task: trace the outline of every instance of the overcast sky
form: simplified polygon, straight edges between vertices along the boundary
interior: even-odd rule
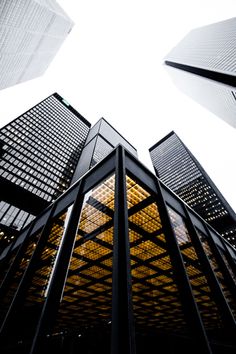
[[[60,0],[58,1],[75,23],[75,26],[45,74],[40,78],[0,91],[0,114],[2,126],[54,92],[58,92],[87,119],[93,124],[101,117],[105,118],[137,148],[141,161],[151,169],[151,163],[147,149],[172,130],[177,133],[203,166],[230,204],[236,211],[236,130],[178,91],[162,65],[164,56],[180,41],[187,32],[196,27],[227,19],[235,16],[236,6],[235,0],[200,0],[196,1],[182,0],[173,1],[151,0]]]

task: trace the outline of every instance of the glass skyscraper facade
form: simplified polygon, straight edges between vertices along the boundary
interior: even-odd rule
[[[235,280],[236,252],[230,244],[163,184],[130,153],[120,145],[88,172],[29,225],[22,232],[13,247],[7,247],[0,255],[1,278],[0,285],[1,313],[0,348],[4,354],[47,354],[55,352],[62,354],[110,354],[181,353],[234,354],[236,349],[235,336],[236,300],[235,293]]]
[[[167,55],[165,59],[165,66],[177,87],[181,89],[186,94],[198,102],[232,126],[236,127],[235,111],[236,109],[236,65],[235,61],[236,53],[235,45],[236,37],[236,18],[232,18],[220,22],[194,29],[187,34]]]
[[[197,160],[174,132],[171,132],[152,147],[149,149],[152,162],[158,177],[172,190],[212,226],[236,248],[236,214]]]
[[[137,156],[137,150],[113,127],[103,118],[100,118],[97,123],[92,126],[87,137],[85,145],[82,152],[80,160],[75,173],[73,177],[73,182],[75,181],[91,168],[95,165],[110,153],[118,144],[122,144],[128,151]]]
[[[8,124],[1,129],[0,134],[1,150],[0,169],[0,179],[2,192],[0,204],[0,221],[2,240],[9,241],[14,235],[14,231],[18,231],[30,221],[50,203],[54,201],[59,195],[69,187],[91,124],[84,118],[58,94],[55,93],[50,96]],[[8,227],[8,233],[4,233]]]
[[[1,59],[0,74],[0,90],[8,87],[42,75],[46,70],[70,32],[73,26],[73,22],[55,0],[16,0],[12,1],[6,0],[1,0],[0,5],[0,18],[1,22],[0,33],[0,55]]]

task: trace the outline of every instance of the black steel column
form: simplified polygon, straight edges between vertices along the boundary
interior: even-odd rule
[[[125,159],[124,147],[118,146],[116,153],[116,164],[115,187],[115,210],[114,214],[113,265],[112,299],[112,331],[111,354],[135,354],[135,335],[133,315],[132,304],[131,266],[130,265],[129,240],[128,217],[127,203],[126,186]]]
[[[221,271],[224,277],[228,287],[231,293],[236,300],[236,285],[234,280],[231,275],[227,265],[224,260],[219,249],[218,248],[214,240],[213,239],[211,232],[205,224],[205,229],[207,233],[210,247],[212,248],[214,255]],[[223,248],[224,248],[223,243],[222,241],[221,243]],[[226,258],[228,261],[227,257]]]
[[[51,210],[46,223],[43,229],[36,248],[24,273],[15,294],[3,323],[0,330],[0,337],[7,333],[10,327],[14,322],[16,315],[22,307],[24,303],[28,288],[29,288],[31,280],[33,276],[39,260],[43,249],[47,241],[49,232],[50,232],[52,225],[52,216],[54,212],[56,205],[54,204]]]
[[[41,314],[35,334],[31,349],[30,354],[42,353],[47,348],[44,348],[46,335],[50,332],[53,326],[60,303],[63,292],[71,256],[73,249],[80,216],[83,203],[84,197],[81,193],[83,184],[83,179],[79,184],[76,200],[75,200],[64,235],[62,241],[53,271],[48,290],[47,296],[42,309]]]
[[[11,256],[12,247],[13,249],[15,242],[16,244],[17,239],[15,239],[10,245],[3,259],[1,260],[0,261],[0,271],[1,273],[2,269],[4,269],[5,264],[8,262]],[[4,251],[5,250],[2,250],[2,254]]]
[[[225,242],[219,238],[222,246],[224,248],[225,252],[225,256],[228,262],[231,267],[233,272],[234,272],[235,275],[236,273],[236,263],[233,259],[228,248],[229,247],[227,247]]]
[[[195,249],[202,267],[204,270],[204,274],[208,282],[211,289],[212,294],[214,294],[215,300],[221,316],[224,321],[229,334],[236,333],[236,324],[233,315],[226,299],[216,276],[211,266],[210,262],[195,228],[193,224],[190,216],[188,213],[187,208],[183,205],[185,211],[186,221],[187,228],[188,228],[192,243]]]
[[[2,282],[0,288],[0,303],[6,295],[9,290],[10,285],[12,281],[13,277],[17,270],[19,266],[21,260],[24,255],[28,245],[29,239],[29,237],[34,226],[35,222],[33,221],[30,226],[28,231],[21,245],[20,245],[15,257]],[[8,253],[7,258],[9,261],[10,253],[9,255]]]
[[[185,317],[190,328],[193,339],[195,339],[195,348],[202,354],[207,354],[212,353],[206,334],[200,314],[196,303],[194,297],[189,279],[187,274],[182,256],[168,212],[166,204],[164,198],[162,194],[161,187],[157,178],[156,183],[158,198],[158,202],[159,212],[162,224],[163,230],[165,235],[171,262],[173,266],[173,272],[175,276]]]

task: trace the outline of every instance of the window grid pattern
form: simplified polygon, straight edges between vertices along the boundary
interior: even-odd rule
[[[57,319],[57,330],[64,329],[67,325],[69,329],[71,325],[79,330],[86,326],[101,326],[108,323],[111,319],[112,279],[113,232],[114,196],[115,179],[113,175],[96,187],[85,196],[84,202],[73,251],[70,262],[69,269],[62,300]]]
[[[216,188],[200,165],[196,163],[187,149],[175,133],[171,133],[155,147],[150,149],[150,153],[153,165],[157,172],[160,179],[195,211],[210,224],[236,248],[236,216],[229,205],[224,199],[220,197],[220,193]]]
[[[127,210],[128,221],[127,230],[129,240],[130,256],[118,252],[119,262],[113,262],[113,233],[124,238],[124,233],[120,234],[113,221],[114,217],[115,180],[114,169],[104,170],[102,166],[94,169],[81,180],[87,194],[78,194],[81,190],[81,183],[74,184],[74,193],[68,193],[54,205],[57,214],[48,220],[50,227],[44,247],[40,246],[40,258],[33,269],[34,274],[27,284],[29,290],[25,299],[24,309],[16,315],[16,331],[9,332],[9,340],[14,348],[18,345],[19,335],[24,345],[30,336],[34,337],[46,297],[50,295],[49,303],[59,299],[62,289],[60,284],[57,295],[47,291],[59,249],[63,258],[63,248],[60,248],[68,223],[76,230],[70,261],[65,263],[65,282],[58,312],[52,320],[55,324],[46,335],[45,342],[54,348],[55,341],[63,339],[77,341],[78,347],[84,342],[86,349],[81,351],[110,353],[110,347],[105,351],[100,351],[98,337],[104,339],[105,332],[108,345],[113,324],[117,326],[118,320],[116,316],[117,306],[112,312],[112,306],[116,301],[112,302],[112,279],[126,262],[130,262],[126,268],[131,270],[131,279],[124,278],[120,288],[124,295],[129,296],[133,305],[126,310],[134,313],[136,342],[140,352],[144,354],[149,342],[153,337],[155,343],[150,343],[150,348],[156,349],[156,339],[169,339],[181,338],[178,348],[172,352],[188,352],[194,342],[194,335],[191,331],[191,317],[183,315],[189,310],[184,299],[184,284],[179,288],[179,284],[184,280],[175,268],[174,257],[178,257],[178,251],[169,252],[169,239],[165,233],[166,226],[160,216],[166,205],[160,201],[159,194],[153,191],[157,179],[153,176],[153,184],[150,183],[150,173],[146,171],[148,184],[145,183],[145,169],[140,165],[133,166],[134,161],[127,169],[126,184],[127,198],[124,206]],[[194,236],[187,228],[184,220],[177,210],[169,206],[167,212],[169,211],[174,233],[182,255],[184,268],[187,272],[194,295],[192,299],[196,303],[214,353],[221,351],[221,343],[230,345],[229,328],[225,331],[224,322],[221,318],[223,306],[217,307],[211,286],[208,282],[207,271],[202,264],[202,257],[195,249],[192,242]],[[208,243],[208,234],[204,235],[197,230],[205,252],[231,309],[235,309],[235,300],[232,296],[223,275],[223,271],[217,263],[215,251]],[[12,279],[11,298],[13,297],[25,269],[37,244],[33,235],[28,235],[31,243]],[[71,206],[66,211],[63,199],[67,206],[73,204],[75,198],[83,208],[76,220],[70,217]],[[182,209],[180,201],[171,193],[165,190],[163,196],[167,205],[175,204],[175,208]],[[140,350],[140,337],[145,339],[145,350]],[[185,351],[178,350],[182,345],[182,339],[188,347]],[[196,217],[198,224],[205,225],[202,219]],[[221,236],[212,231],[215,240]],[[99,184],[94,186],[98,172]],[[129,305],[122,301],[121,309]],[[40,216],[36,223],[42,227]],[[163,352],[168,349],[165,344]],[[132,321],[132,313],[128,312]],[[165,188],[160,184],[161,191]],[[179,290],[182,291],[181,301]],[[6,300],[6,307],[10,304]],[[116,158],[112,154],[111,159]]]
[[[221,318],[219,310],[215,302],[214,295],[209,285],[202,266],[197,253],[192,243],[191,236],[188,231],[183,218],[175,211],[172,208],[168,207],[168,210],[170,217],[174,230],[178,244],[185,264],[185,266],[192,289],[196,303],[201,314],[204,325],[207,331],[213,330],[217,327],[219,328],[223,328],[222,318]]]
[[[56,54],[58,50],[72,28],[73,24],[71,20],[55,1],[44,1],[32,0],[24,1],[18,0],[14,1],[2,0],[0,6],[0,44],[1,64],[0,89],[34,78],[43,74]]]
[[[236,35],[235,26],[236,22],[235,17],[234,18],[194,29],[187,34],[182,41],[175,46],[167,56],[168,60],[171,61],[214,71],[217,71],[233,75],[236,69],[235,56],[235,45]]]
[[[94,151],[90,167],[92,167],[99,162],[104,158],[112,151],[114,147],[106,142],[102,137],[98,136],[96,140]]]
[[[72,176],[76,166],[89,129],[87,125],[77,117],[53,95],[43,101],[5,127],[1,129],[0,138],[2,145],[2,154],[0,162],[0,172],[1,176],[49,202],[50,202],[63,192],[70,184]]]
[[[212,268],[217,278],[222,290],[225,297],[226,298],[229,305],[236,320],[236,306],[234,301],[234,297],[233,295],[228,288],[227,285],[225,278],[219,267],[218,262],[217,262],[206,235],[203,234],[200,230],[196,230],[201,242],[205,252],[208,257],[209,260]],[[224,258],[224,260],[228,267],[229,271],[231,271],[231,274],[235,282],[236,278],[229,265],[227,261],[228,260]]]
[[[5,298],[4,299],[1,308],[0,315],[1,317],[5,314],[10,303],[14,296],[16,290],[27,267],[29,263],[33,253],[37,245],[37,243],[40,237],[42,230],[40,230],[34,235],[32,235],[28,242],[24,255],[21,260],[17,269],[16,273],[15,273],[11,282],[10,287]],[[11,264],[13,261],[15,256],[15,252],[14,252],[9,262]]]
[[[132,286],[134,313],[138,332],[142,328],[148,328],[153,331],[163,329],[166,331],[170,330],[174,332],[187,331],[185,319],[183,313],[178,290],[173,275],[173,269],[167,249],[166,239],[162,229],[162,223],[159,214],[158,207],[152,196],[142,187],[128,176],[126,180],[127,186],[127,195],[129,218],[129,233],[131,264]]]

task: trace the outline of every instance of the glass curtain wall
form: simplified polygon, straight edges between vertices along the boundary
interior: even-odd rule
[[[79,181],[50,208],[44,223],[37,219],[28,234],[20,248],[9,252],[8,260],[5,264],[2,285],[11,268],[12,274],[2,302],[2,316],[1,347],[3,354],[50,354],[56,352],[60,354],[117,354],[115,344],[127,341],[122,346],[124,354],[169,353],[196,353],[233,354],[236,348],[232,336],[236,311],[235,302],[235,276],[233,268],[233,258],[218,248],[214,240],[220,244],[220,236],[215,233],[195,214],[191,215],[178,199],[158,183],[157,179],[131,156],[119,147],[106,160],[104,164],[94,168]],[[195,333],[193,322],[198,325],[200,331]],[[204,340],[198,346],[200,332]],[[201,242],[201,248],[197,247],[196,238]]]

